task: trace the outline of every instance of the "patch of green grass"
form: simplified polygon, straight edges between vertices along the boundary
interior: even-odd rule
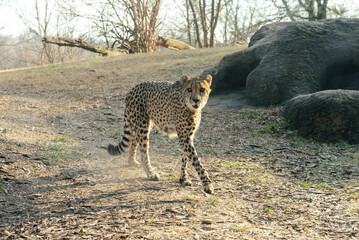
[[[220,163],[219,165],[225,167],[238,168],[244,165],[246,163],[238,161],[233,159],[230,160],[226,160]]]
[[[196,200],[192,199],[192,198],[188,196],[184,198],[183,201],[185,204],[191,204],[193,208],[194,206],[193,205]],[[196,192],[191,193],[194,195],[195,195],[198,193]]]
[[[23,149],[19,147],[14,147],[14,149],[15,151],[20,153],[21,151],[22,153]]]
[[[295,137],[292,142],[293,143],[291,143],[293,147],[298,148],[302,148],[304,144],[303,139],[296,137]]]
[[[280,123],[280,125],[281,127],[289,130],[293,130],[293,124],[289,121],[283,118]]]
[[[68,135],[64,135],[60,136],[62,135],[58,135],[55,137],[55,141],[58,142],[70,142],[71,141],[70,137],[66,136]]]
[[[249,230],[249,227],[247,226],[233,225],[231,229],[233,230],[231,231],[240,232],[244,232]]]
[[[49,143],[46,148],[47,156],[48,159],[54,161],[63,163],[70,159],[74,158],[73,157],[69,148],[69,147],[63,144],[53,144]]]
[[[359,194],[356,192],[351,192],[353,193],[349,193],[348,196],[348,197],[352,199],[357,200],[359,199]]]
[[[273,207],[271,206],[266,206],[263,210],[263,212],[267,213],[271,213],[273,211]]]
[[[322,183],[318,183],[317,185],[319,188],[326,189],[332,191],[334,191],[334,188],[331,186],[327,184]]]
[[[290,199],[288,199],[284,201],[287,203],[290,204],[297,204],[294,200]]]
[[[189,212],[195,212],[195,208],[191,207],[187,208]]]
[[[75,155],[82,155],[81,153],[77,151],[71,150],[69,146],[76,140],[78,140],[77,138],[73,139],[66,135],[58,135],[52,139],[47,142],[45,149],[44,149],[46,153],[47,159],[61,163],[64,163],[71,159],[73,159]]]
[[[54,160],[57,161],[55,162],[66,163],[66,162],[67,161],[60,157],[58,157]]]
[[[179,179],[176,173],[172,170],[172,177],[171,175],[172,179],[177,180]]]
[[[215,205],[220,203],[220,201],[216,198],[213,196],[209,196],[208,199],[211,205]]]
[[[340,147],[347,147],[351,145],[347,142],[348,141],[341,140],[336,144]]]
[[[270,133],[274,131],[279,128],[280,124],[279,126],[279,123],[272,121],[270,122],[266,122],[264,125],[262,130],[259,131],[262,133]]]
[[[23,149],[14,145],[11,145],[7,147],[7,150],[20,153],[21,152],[25,149]]]
[[[310,187],[314,184],[313,183],[306,181],[300,181],[302,182],[298,182],[299,186],[306,188]]]
[[[167,177],[160,178],[165,181],[179,180],[177,179],[179,179],[177,175],[178,174],[176,174],[173,172]]]
[[[352,216],[359,216],[359,208],[355,207],[357,208],[354,208],[348,211],[344,211],[345,214],[348,214]]]
[[[248,174],[249,178],[250,181],[255,182],[265,182],[269,180],[271,176],[265,173],[257,172],[253,172]]]
[[[262,130],[260,130],[260,133],[269,133],[277,131],[280,129],[287,129],[291,130],[293,129],[292,124],[288,121],[284,119],[282,119],[278,122],[279,121],[273,121],[265,122],[263,126]],[[296,135],[294,132],[290,131],[289,134],[294,136]]]
[[[0,187],[3,187],[3,185],[4,184],[0,183]]]
[[[258,111],[254,110],[250,110],[246,109],[244,110],[240,110],[238,116],[237,114],[236,119],[240,119],[244,117],[242,116],[246,116],[249,119],[257,119],[261,117],[261,115]]]
[[[38,164],[32,164],[32,167],[36,169],[41,169],[42,167],[42,165]]]

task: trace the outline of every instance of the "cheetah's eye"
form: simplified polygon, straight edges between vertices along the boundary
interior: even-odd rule
[[[185,89],[189,92],[192,92],[192,89],[190,88]]]
[[[206,90],[204,88],[200,88],[200,92],[202,93]]]

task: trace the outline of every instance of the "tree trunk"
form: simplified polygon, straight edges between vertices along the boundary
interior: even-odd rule
[[[228,30],[229,14],[229,4],[227,4],[225,9],[226,11],[225,10],[224,25],[224,37],[223,41],[225,46],[229,45],[228,44]]]
[[[196,37],[199,48],[202,48],[203,47],[200,37],[199,26],[197,18],[195,9],[194,8],[192,0],[188,0],[188,1],[190,5],[193,16],[193,19],[195,27],[196,33]]]
[[[210,43],[209,47],[213,48],[215,45],[215,30],[218,22],[220,10],[221,10],[221,0],[219,0],[216,7],[216,10],[214,6],[216,1],[212,0],[212,10],[210,24]]]
[[[315,21],[316,19],[315,12],[314,1],[316,0],[305,0],[305,2],[301,1],[303,0],[298,0],[299,4],[304,8],[308,15],[308,20],[311,21]]]
[[[316,0],[317,4],[317,9],[318,7],[317,14],[317,19],[319,20],[326,19],[327,17],[327,8],[328,0],[323,0],[323,4],[321,0]]]
[[[203,34],[203,46],[206,48],[208,48],[209,44],[208,43],[208,29],[206,15],[206,2],[207,1],[203,0],[202,5],[200,0],[199,0],[199,7],[201,22]]]
[[[191,28],[190,13],[190,8],[189,3],[188,1],[190,0],[186,0],[186,4],[185,2],[186,8],[186,15],[187,29],[188,41],[191,46],[192,43]]]
[[[84,49],[93,52],[101,54],[103,56],[111,56],[123,54],[129,54],[131,49],[131,45],[136,43],[128,43],[128,49],[110,48],[102,46],[98,46],[93,44],[91,44],[82,39],[74,39],[62,37],[56,37],[49,36],[45,37],[41,40],[45,43],[49,43],[54,44],[61,46],[76,47]],[[156,46],[160,46],[171,49],[176,50],[191,50],[195,48],[183,42],[176,40],[164,37],[158,36],[156,40]]]

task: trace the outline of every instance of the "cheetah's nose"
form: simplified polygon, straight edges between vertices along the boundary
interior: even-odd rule
[[[193,99],[194,102],[197,103],[199,102],[199,99]]]

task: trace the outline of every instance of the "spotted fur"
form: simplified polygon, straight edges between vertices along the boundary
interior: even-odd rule
[[[192,163],[198,174],[202,182],[205,192],[209,193],[213,193],[213,189],[211,181],[205,168],[203,167],[194,147],[193,142],[194,135],[198,128],[201,120],[201,110],[206,105],[209,95],[212,78],[209,74],[203,78],[197,77],[191,78],[186,75],[182,75],[179,81],[174,83],[164,82],[148,82],[137,85],[127,94],[126,99],[125,119],[124,134],[120,143],[116,146],[110,144],[108,147],[108,152],[113,155],[118,155],[130,148],[129,155],[129,165],[139,165],[135,158],[137,146],[140,145],[141,163],[149,179],[154,180],[159,180],[159,176],[155,171],[151,165],[148,153],[149,145],[149,135],[153,126],[170,136],[178,136],[182,155],[182,164],[179,182],[184,185],[191,185],[191,181],[188,178],[187,169],[188,163]]]

